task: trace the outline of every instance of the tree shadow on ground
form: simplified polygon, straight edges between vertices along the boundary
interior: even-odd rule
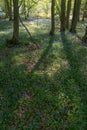
[[[61,33],[61,37],[63,44],[64,51],[66,55],[70,68],[71,73],[73,77],[73,78],[77,84],[80,88],[84,86],[84,88],[87,84],[86,80],[87,82],[85,75],[84,74],[84,70],[83,72],[82,68],[85,69],[82,67],[86,67],[84,65],[84,60],[86,57],[86,55],[87,49],[83,48],[85,49],[80,48],[79,50],[77,47],[77,51],[72,41],[71,40],[70,41],[68,37],[65,33]]]
[[[79,86],[84,87],[81,85],[86,85],[87,82],[83,80],[84,78],[83,71],[79,72],[83,68],[83,64],[81,63],[81,59],[84,63],[85,61],[85,54],[87,54],[87,50],[79,49],[74,50],[76,49],[75,48],[71,42],[67,37],[66,35],[61,35],[63,43],[63,52],[61,53],[64,53],[69,65],[61,65],[51,76],[46,73],[36,73],[34,72],[39,71],[39,67],[43,62],[43,67],[44,65],[44,60],[49,60],[48,56],[50,51],[53,46],[54,38],[50,38],[50,41],[47,47],[43,52],[40,58],[30,73],[28,74],[25,73],[26,69],[26,65],[24,64],[17,65],[15,64],[15,60],[13,58],[15,54],[11,53],[10,51],[6,53],[5,54],[5,60],[3,55],[2,60],[2,64],[0,72],[0,86],[1,92],[0,90],[1,96],[1,110],[0,114],[1,114],[0,118],[2,118],[0,128],[3,129],[22,129],[49,130],[53,129],[54,130],[65,130],[63,129],[72,130],[70,129],[78,130],[83,127],[82,118],[83,117],[82,113],[78,114],[80,110],[81,106],[80,98],[81,96],[79,90]],[[44,67],[50,66],[50,65],[47,61],[47,66]],[[79,83],[79,77],[81,81]],[[54,60],[53,58],[52,56],[52,60]]]
[[[1,113],[0,119],[1,123],[0,128],[3,129],[10,128],[11,125],[12,127],[13,121],[15,121],[16,120],[14,114],[15,116],[15,110],[20,108],[18,108],[18,103],[20,99],[21,99],[25,92],[25,94],[24,98],[28,95],[26,94],[29,83],[29,76],[28,78],[25,72],[26,68],[26,65],[24,64],[19,65],[15,65],[15,61],[14,58],[15,54],[11,52],[13,51],[9,50],[6,50],[8,51],[2,53],[5,55],[1,55],[0,58],[1,59],[0,66],[0,91],[1,89],[0,93],[1,99],[0,97],[1,106],[0,115]],[[41,59],[44,58],[44,60],[49,51],[52,46],[53,41],[52,39],[54,38],[51,38],[48,46],[44,52],[41,58],[38,62],[35,69],[33,70],[37,70],[36,69],[43,60]],[[21,114],[20,112],[19,117]]]
[[[78,91],[79,97],[80,97],[81,107],[81,112],[82,120],[83,128],[85,129],[87,128],[87,124],[83,122],[87,122],[87,119],[85,115],[87,115],[87,102],[86,98],[87,90],[87,74],[85,74],[87,71],[87,58],[86,56],[87,52],[87,48],[81,47],[77,45],[77,46],[72,42],[74,41],[69,40],[69,38],[67,34],[63,33],[61,33],[61,37],[63,44],[64,52],[66,55],[69,65],[69,69],[71,76],[75,83],[77,87],[75,89],[79,90]]]
[[[42,62],[43,64],[43,62],[47,57],[49,53],[50,49],[51,50],[53,42],[54,42],[54,37],[51,37],[49,43],[47,47],[42,54],[41,58],[40,58],[32,70],[30,74],[30,75],[36,70],[38,70],[38,66],[39,67]]]

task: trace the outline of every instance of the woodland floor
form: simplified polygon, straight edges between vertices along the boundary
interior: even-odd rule
[[[49,36],[50,25],[48,20],[46,23],[41,23],[37,26],[34,22],[24,22],[29,28],[32,35],[40,46],[40,49],[34,49],[34,46],[28,44],[32,44],[29,39],[27,34],[22,26],[20,24],[20,38],[21,44],[17,46],[9,48],[6,46],[5,39],[12,37],[12,22],[2,21],[0,24],[0,130],[87,130],[87,47],[81,44],[77,37],[67,32],[65,34],[61,34],[56,28],[56,34],[54,38]],[[81,38],[84,34],[84,28],[85,28],[83,23],[79,23],[77,31]]]

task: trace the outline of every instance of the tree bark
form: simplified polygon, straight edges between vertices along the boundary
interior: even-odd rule
[[[79,13],[81,2],[80,4],[79,0],[75,0],[74,5],[73,16],[71,26],[70,32],[72,33],[76,33],[76,28],[78,20]]]
[[[13,31],[13,39],[12,37],[13,43],[18,43],[19,41],[19,11],[18,0],[13,0],[14,12],[14,18]]]
[[[69,29],[69,21],[71,8],[72,0],[68,0],[67,6],[67,10],[66,19],[66,28]]]
[[[82,21],[84,21],[85,17],[85,10],[87,10],[87,1],[86,1],[84,6],[83,17],[82,16]]]
[[[9,19],[11,22],[12,18],[12,0],[10,0],[9,9]]]
[[[65,31],[66,27],[66,15],[65,17],[66,13],[66,0],[61,0],[61,14],[60,18],[61,24],[60,31],[63,32]]]
[[[53,37],[55,30],[55,0],[52,0],[51,7],[51,28],[50,35],[52,35]]]
[[[78,6],[78,21],[80,21],[80,6]],[[82,0],[79,0],[79,5],[81,5]]]
[[[26,9],[25,0],[23,0],[22,5],[22,14],[24,15],[25,19],[27,19],[26,14]]]
[[[12,19],[12,0],[8,1],[10,0],[5,0],[7,12],[8,18],[9,16],[9,21],[13,20]]]
[[[5,10],[5,18],[9,17],[8,16],[8,13],[7,4],[6,0],[4,0],[5,8],[4,12]]]
[[[82,41],[86,43],[87,45],[87,25],[86,27],[85,34],[82,39]]]

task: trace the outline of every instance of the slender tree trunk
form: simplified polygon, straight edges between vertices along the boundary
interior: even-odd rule
[[[11,22],[12,18],[12,0],[10,0],[9,7],[9,19]]]
[[[79,13],[81,2],[80,4],[79,0],[75,0],[74,5],[73,16],[71,26],[70,32],[72,33],[76,33],[76,28],[78,20]]]
[[[25,0],[22,0],[22,13],[24,16],[25,6]]]
[[[5,0],[7,12],[9,19],[10,22],[12,19],[12,0],[8,1],[10,0]]]
[[[83,21],[84,21],[85,15],[85,10],[87,10],[87,2],[86,0],[84,7],[83,15],[82,20]]]
[[[66,15],[65,17],[66,11],[66,0],[61,0],[61,18],[60,16],[61,24],[60,31],[63,32],[65,31],[66,27]]]
[[[7,4],[6,0],[4,0],[5,8],[4,12],[5,10],[5,18],[9,17],[8,16],[8,13]]]
[[[19,13],[18,0],[13,0],[14,12],[14,18],[13,31],[13,39],[12,37],[13,43],[18,43],[19,41]]]
[[[86,43],[87,45],[87,25],[86,27],[85,34],[82,39],[82,41]]]
[[[66,28],[69,29],[69,21],[71,8],[72,0],[68,0],[67,6],[67,10],[66,19]]]
[[[51,28],[50,35],[52,35],[53,37],[55,30],[55,0],[52,0],[51,9]]]
[[[78,6],[78,21],[80,21],[80,6]],[[79,0],[79,5],[81,5],[82,0]]]
[[[27,15],[26,8],[25,0],[23,0],[22,9],[22,14],[24,15],[25,19],[27,19]]]
[[[57,1],[57,0],[55,2],[55,10],[56,14],[59,14],[59,20],[60,18],[60,14],[61,16],[60,9],[60,0]]]
[[[84,21],[85,15],[84,17],[84,13],[83,11],[82,21]]]

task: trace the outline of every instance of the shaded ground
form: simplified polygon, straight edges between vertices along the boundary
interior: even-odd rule
[[[78,130],[87,129],[87,71],[87,48],[80,45],[77,41],[75,36],[68,33],[64,34],[57,33],[56,36],[52,38],[48,36],[49,29],[48,31],[49,26],[45,27],[40,25],[38,26],[32,24],[29,28],[31,30],[33,37],[41,44],[41,49],[37,50],[30,50],[29,46],[24,44],[20,46],[11,48],[7,48],[5,45],[5,37],[11,37],[11,32],[4,32],[4,37],[2,32],[0,34],[0,38],[2,42],[0,44],[0,84],[0,130],[14,129],[18,130],[22,129],[27,130]],[[21,38],[26,44],[29,40],[22,27],[20,32]]]

